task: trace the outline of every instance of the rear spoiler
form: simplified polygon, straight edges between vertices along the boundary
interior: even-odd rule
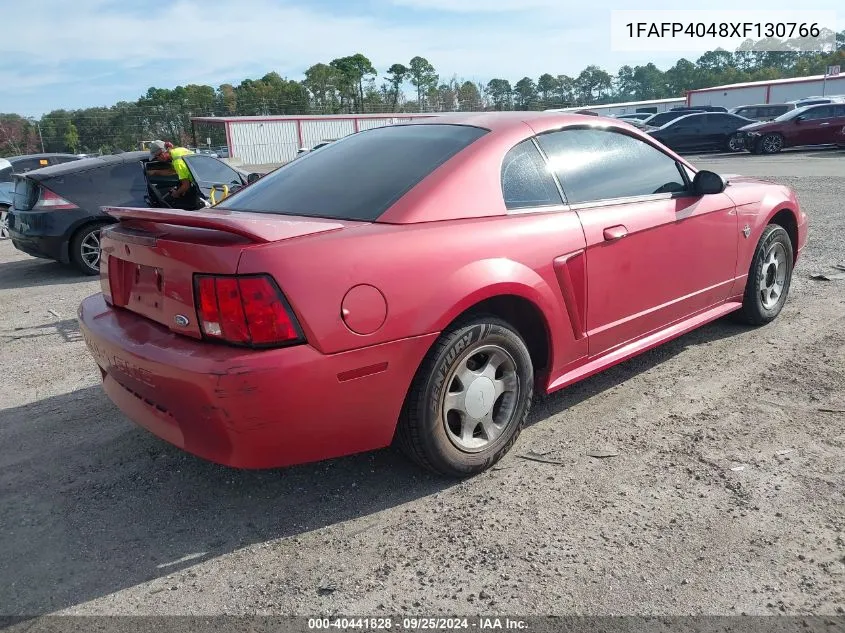
[[[219,209],[207,209],[200,211],[190,211],[163,209],[116,207],[102,207],[102,211],[119,220],[124,225],[142,229],[161,224],[215,230],[243,237],[257,243],[273,242],[316,233],[341,229],[344,225],[330,220],[315,219],[283,219],[280,215],[259,213],[237,212]]]

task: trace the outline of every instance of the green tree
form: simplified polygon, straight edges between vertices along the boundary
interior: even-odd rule
[[[542,101],[543,107],[548,107],[557,86],[557,81],[555,77],[549,73],[545,73],[539,77],[537,84],[537,88],[540,98]]]
[[[509,81],[498,78],[494,78],[489,81],[485,90],[491,101],[494,109],[499,111],[512,109],[512,96],[513,90]]]
[[[77,128],[73,122],[70,122],[67,127],[64,137],[64,142],[67,149],[70,153],[78,153],[80,140]]]
[[[458,105],[459,111],[467,112],[479,110],[483,109],[481,92],[476,84],[470,81],[464,81],[458,90]]]
[[[419,111],[423,111],[423,97],[432,87],[437,85],[439,78],[434,68],[428,60],[420,56],[416,56],[409,61],[409,77],[410,81],[417,91],[417,100]]]
[[[303,84],[312,96],[314,106],[318,113],[323,114],[335,113],[339,111],[338,78],[338,72],[336,68],[323,63],[313,65],[306,70]]]
[[[217,109],[222,113],[229,115],[234,115],[237,111],[237,96],[235,88],[230,83],[220,85],[217,91]]]
[[[554,95],[556,100],[556,105],[560,107],[565,107],[571,104],[575,101],[576,83],[574,79],[566,75],[558,75],[556,78],[556,86]]]
[[[600,101],[609,93],[612,87],[612,78],[607,72],[595,65],[589,65],[581,72],[576,80],[576,86],[581,100],[583,104]]]
[[[399,102],[399,98],[402,84],[405,82],[409,75],[409,68],[399,62],[391,65],[387,72],[387,80],[391,96],[391,111],[395,112]]]
[[[628,101],[633,99],[636,92],[636,87],[634,77],[634,69],[628,65],[623,65],[617,73],[615,80],[615,95],[618,100],[623,101]]]
[[[521,79],[515,84],[514,89],[515,105],[517,110],[529,110],[536,101],[537,97],[537,86],[531,78],[526,76]]]
[[[636,66],[633,71],[633,78],[634,95],[635,99],[640,100],[659,99],[667,96],[664,73],[657,68],[652,62],[644,66]]]
[[[336,59],[329,63],[337,72],[339,86],[343,95],[352,102],[350,111],[363,112],[364,90],[364,84],[365,78],[376,75],[376,71],[369,59],[359,53],[354,55]]]

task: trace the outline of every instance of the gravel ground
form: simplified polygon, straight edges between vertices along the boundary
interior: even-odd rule
[[[754,330],[722,320],[537,403],[526,429],[510,454],[493,470],[460,484],[427,475],[390,450],[278,471],[242,472],[208,464],[167,445],[126,420],[102,394],[95,365],[86,354],[75,320],[76,305],[99,285],[53,263],[31,259],[0,242],[0,570],[0,614],[12,614],[468,614],[833,614],[845,610],[845,414],[823,409],[845,410],[845,281],[817,282],[808,276],[845,261],[845,153],[832,151],[762,157],[704,157],[695,162],[723,172],[770,176],[795,187],[811,220],[810,242],[797,269],[789,302],[776,323]],[[618,450],[619,457],[600,460],[584,456],[589,449]]]

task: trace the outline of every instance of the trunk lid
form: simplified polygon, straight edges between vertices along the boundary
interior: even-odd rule
[[[237,273],[239,260],[245,248],[342,229],[346,223],[321,219],[286,217],[211,209],[197,212],[157,209],[107,208],[103,210],[121,221],[103,230],[101,238],[101,285],[104,296],[110,304],[137,313],[181,334],[201,338],[195,302],[194,274],[233,275]]]

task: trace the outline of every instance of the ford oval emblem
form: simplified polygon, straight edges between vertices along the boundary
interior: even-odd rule
[[[185,327],[189,325],[189,319],[185,316],[180,314],[175,316],[175,322],[178,326],[183,327]]]

